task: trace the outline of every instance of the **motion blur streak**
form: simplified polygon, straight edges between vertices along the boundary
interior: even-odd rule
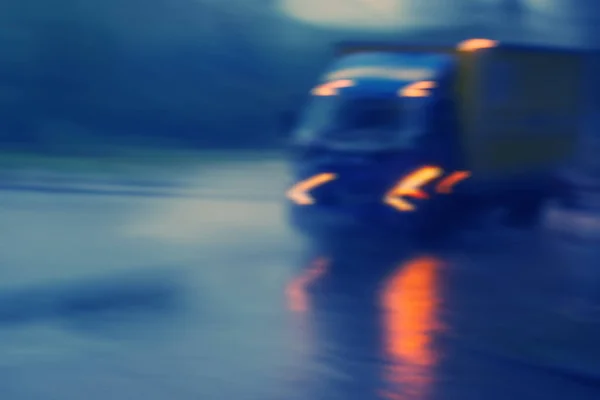
[[[339,94],[337,89],[344,88],[354,86],[354,81],[346,79],[344,80],[340,80],[323,84],[313,89],[310,93],[316,96],[333,96]]]
[[[287,193],[287,197],[299,205],[310,205],[314,204],[314,200],[307,192],[317,187],[333,180],[337,179],[337,175],[332,173],[322,173],[300,182],[293,186]]]
[[[429,90],[436,88],[436,83],[432,81],[420,81],[422,82],[417,82],[406,87],[400,90],[400,96],[407,97],[427,97],[429,94]]]
[[[330,263],[328,259],[320,257],[313,261],[309,269],[290,283],[287,288],[286,293],[290,310],[296,312],[306,312],[309,308],[308,297],[306,291],[308,286],[326,273]]]
[[[394,207],[400,211],[411,211],[415,209],[413,205],[401,198],[405,196],[420,199],[425,199],[429,196],[420,188],[442,175],[443,172],[441,168],[432,166],[426,166],[418,169],[401,179],[399,183],[391,190],[389,191],[384,200],[385,203]]]
[[[459,44],[458,49],[462,51],[476,51],[495,47],[499,44],[497,41],[488,39],[469,39]]]
[[[460,182],[470,177],[471,173],[467,171],[457,171],[448,176],[441,181],[436,187],[436,191],[440,193],[449,194],[451,193],[454,186]]]
[[[402,388],[402,393],[407,395],[409,399],[418,399],[426,397],[428,388],[432,383],[432,369],[438,361],[431,342],[432,334],[442,329],[438,317],[440,303],[439,296],[438,271],[442,264],[441,260],[430,256],[424,256],[411,259],[399,267],[385,284],[381,296],[383,311],[384,352],[389,360],[385,373],[385,378],[392,388]],[[395,391],[385,391],[384,396],[389,399],[398,400],[406,398]]]

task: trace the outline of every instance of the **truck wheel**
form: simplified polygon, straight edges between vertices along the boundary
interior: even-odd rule
[[[474,199],[463,196],[455,196],[451,198],[445,198],[443,202],[437,203],[435,207],[427,209],[425,213],[426,217],[421,220],[414,237],[420,242],[431,243],[442,242],[454,236],[459,232],[472,225],[479,215],[481,204]]]

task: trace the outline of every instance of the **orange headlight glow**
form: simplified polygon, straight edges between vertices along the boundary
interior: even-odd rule
[[[343,88],[354,86],[354,81],[347,79],[338,80],[325,83],[320,85],[316,87],[311,90],[311,94],[318,96],[333,96],[338,93],[338,89]]]
[[[422,188],[426,185],[443,176],[444,172],[440,167],[434,166],[424,166],[415,170],[401,179],[384,197],[384,203],[389,205],[400,211],[414,211],[416,207],[405,199],[408,197],[419,199],[427,199],[428,195]],[[455,185],[471,176],[471,173],[467,171],[455,171],[439,181],[435,189],[437,193],[446,194],[450,194]]]
[[[428,196],[422,189],[426,184],[441,176],[444,172],[441,168],[434,166],[425,166],[414,171],[400,180],[397,185],[393,188],[385,195],[384,200],[385,203],[401,211],[412,211],[416,208],[412,204],[406,201],[404,197],[409,197],[421,199],[426,199]]]
[[[332,173],[322,173],[297,183],[287,192],[287,197],[299,205],[311,205],[315,203],[314,199],[308,194],[309,191],[328,182],[337,179],[337,175]]]

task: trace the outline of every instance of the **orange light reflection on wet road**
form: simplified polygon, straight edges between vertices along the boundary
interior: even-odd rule
[[[380,299],[383,307],[384,350],[391,364],[386,371],[385,379],[395,387],[403,387],[402,394],[394,392],[384,392],[385,398],[396,400],[425,398],[432,379],[432,368],[437,362],[436,354],[432,346],[432,334],[442,328],[438,318],[438,310],[440,301],[437,279],[441,261],[433,257],[425,256],[412,259],[400,266],[395,273],[386,283]]]
[[[311,94],[318,96],[333,96],[338,94],[338,89],[340,89],[354,86],[354,81],[346,79],[340,80],[328,82],[321,85],[311,90]]]
[[[472,39],[469,39],[462,42],[457,46],[460,51],[475,51],[483,49],[487,49],[497,47],[499,43],[495,40],[480,38],[476,38]]]
[[[309,303],[308,296],[306,292],[308,286],[325,274],[330,264],[329,259],[321,257],[314,260],[309,268],[300,276],[294,279],[288,286],[286,290],[286,295],[288,300],[289,308],[295,312],[306,312],[309,307]]]

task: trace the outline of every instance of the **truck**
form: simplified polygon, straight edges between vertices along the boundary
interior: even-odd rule
[[[588,51],[503,43],[494,39],[475,38],[450,46],[424,46],[390,43],[341,43],[337,45],[333,61],[310,91],[306,106],[298,113],[286,118],[292,180],[286,193],[287,214],[293,227],[306,234],[338,233],[356,231],[399,232],[426,237],[464,227],[492,213],[501,214],[504,224],[536,225],[543,204],[551,198],[562,195],[563,188],[555,173],[573,157],[587,106],[586,76],[594,73],[586,63]]]

